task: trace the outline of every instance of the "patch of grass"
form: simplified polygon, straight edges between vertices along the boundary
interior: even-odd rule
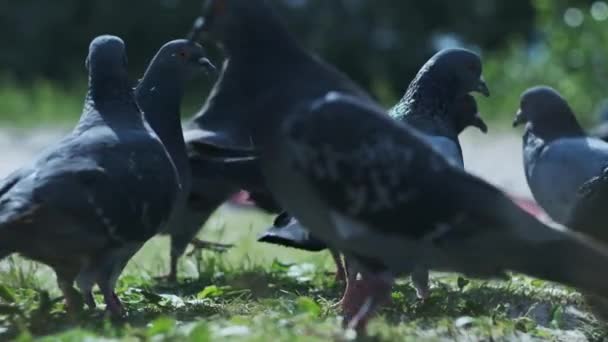
[[[128,317],[119,321],[110,320],[101,309],[88,311],[76,317],[67,316],[52,275],[47,268],[14,257],[0,264],[0,340],[13,338],[19,341],[141,340],[230,341],[343,341],[354,339],[352,332],[342,332],[339,311],[333,306],[341,296],[342,286],[334,281],[331,257],[325,253],[308,253],[255,243],[255,236],[272,220],[254,212],[237,212],[223,208],[209,223],[202,234],[204,238],[238,244],[234,249],[223,255],[206,252],[196,252],[182,260],[180,267],[182,277],[179,284],[171,284],[155,278],[167,272],[168,240],[161,237],[150,241],[131,263],[119,281],[118,294],[128,309]],[[400,280],[392,293],[392,301],[369,326],[369,341],[499,340],[544,339],[567,341],[575,339],[602,340],[608,332],[587,312],[579,294],[561,286],[515,275],[508,282],[467,280],[451,274],[432,274],[432,296],[424,304],[417,299],[408,279]],[[102,297],[97,292],[96,301],[102,304]]]
[[[51,125],[70,126],[77,122],[81,113],[87,89],[87,83],[84,79],[63,84],[42,79],[26,84],[19,83],[12,79],[0,76],[0,124],[21,128],[26,127]],[[185,117],[190,117],[200,109],[208,93],[209,79],[197,81],[187,94],[182,111]]]
[[[0,78],[0,121],[10,125],[20,127],[37,126],[45,124],[58,124],[62,125],[75,122],[79,118],[86,89],[84,82],[78,82],[68,87],[48,81],[40,80],[29,85],[22,85],[8,78]]]

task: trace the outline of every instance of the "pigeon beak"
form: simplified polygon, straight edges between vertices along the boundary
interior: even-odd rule
[[[484,122],[479,113],[476,113],[474,117],[471,126],[476,127],[482,132],[486,135],[488,131],[488,127],[486,123]]]
[[[479,79],[477,86],[474,91],[478,92],[486,97],[487,97],[491,96],[490,91],[483,77]]]
[[[513,122],[513,126],[514,128],[519,126],[525,123],[526,121],[525,115],[523,113],[521,109],[519,109],[516,114],[516,116]]]
[[[217,69],[215,66],[208,58],[203,57],[198,60],[198,64],[205,69],[205,72],[209,75],[216,75],[217,73]]]

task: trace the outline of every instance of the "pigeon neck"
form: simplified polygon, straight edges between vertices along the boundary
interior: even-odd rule
[[[108,103],[121,103],[130,104],[134,103],[132,95],[132,89],[127,79],[110,77],[98,76],[100,77],[91,77],[89,83],[89,94],[92,100],[98,105]]]
[[[268,9],[262,14],[252,14],[248,17],[242,19],[239,27],[226,36],[223,42],[226,51],[229,56],[237,59],[246,58],[250,60],[253,58],[267,58],[278,55],[287,55],[291,53],[300,53],[302,50],[297,41],[287,29],[280,18],[273,10]]]
[[[559,119],[553,119],[552,121],[541,124],[537,122],[530,122],[527,126],[527,130],[534,134],[537,137],[548,143],[555,140],[563,138],[583,137],[587,135],[572,113],[568,115],[561,115]]]
[[[83,112],[79,126],[86,128],[87,127],[103,123],[107,124],[114,123],[134,123],[138,124],[142,122],[142,117],[138,107],[133,97],[132,89],[127,79],[122,78],[102,77],[95,78],[91,77],[89,81],[89,89],[86,98]]]
[[[175,70],[167,70],[151,67],[146,73],[135,91],[136,100],[144,114],[146,120],[159,137],[167,149],[176,164],[185,164],[184,159],[186,159],[185,146],[181,124],[180,115],[180,107],[183,96],[183,89],[185,80],[181,79],[180,74]],[[175,165],[179,168],[185,165]]]
[[[450,86],[434,80],[428,72],[420,72],[410,85],[405,95],[397,105],[392,110],[393,116],[402,119],[406,117],[416,117],[425,118],[433,121],[438,120],[442,121],[446,124],[452,120],[446,120],[448,116],[449,92],[448,90]]]

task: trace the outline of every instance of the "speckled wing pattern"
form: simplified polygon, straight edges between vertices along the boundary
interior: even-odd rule
[[[420,239],[435,233],[448,223],[455,224],[463,220],[462,209],[474,205],[461,199],[462,190],[467,184],[474,183],[472,194],[479,190],[493,195],[499,192],[482,182],[456,169],[420,139],[417,133],[404,124],[395,121],[385,114],[381,108],[371,106],[355,98],[335,93],[331,93],[305,109],[306,113],[293,114],[285,123],[286,145],[295,170],[305,175],[315,189],[328,204],[343,215],[381,231],[403,235],[409,238]]]
[[[174,179],[164,179],[163,175],[173,171],[166,168],[160,142],[156,151],[150,147],[149,140],[143,140],[144,144],[139,144],[134,141],[127,147],[117,144],[101,144],[96,138],[85,141],[68,138],[54,151],[41,157],[28,172],[21,171],[18,178],[0,199],[5,202],[0,211],[1,224],[9,224],[27,213],[30,220],[43,219],[35,216],[55,212],[52,217],[81,220],[90,220],[88,225],[83,225],[83,229],[104,234],[116,242],[145,241],[155,235],[160,222],[167,219],[163,209],[171,206],[175,198],[167,195],[166,188],[175,187]],[[49,229],[61,229],[61,222],[49,222]],[[146,169],[139,168],[135,160],[146,159]],[[78,154],[84,150],[88,152],[86,157]],[[38,215],[33,209],[42,211]],[[131,223],[138,222],[137,226]]]

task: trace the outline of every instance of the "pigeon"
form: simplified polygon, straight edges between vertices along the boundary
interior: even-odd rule
[[[167,43],[160,49],[151,62],[135,91],[135,97],[147,121],[163,142],[176,166],[182,187],[177,203],[170,219],[161,232],[171,236],[170,272],[168,277],[171,281],[176,279],[177,262],[192,238],[183,228],[188,226],[190,217],[186,207],[192,184],[191,168],[185,146],[180,117],[181,113],[180,108],[186,82],[198,74],[204,72],[208,74],[214,73],[215,67],[205,56],[205,51],[199,44],[183,39],[178,39]]]
[[[471,78],[473,84],[463,89],[446,90],[440,85],[444,83],[432,75],[433,65],[440,66],[442,62],[450,63],[451,54],[464,54],[463,61],[470,60],[475,64],[480,65],[479,57],[465,50],[449,50],[441,52],[430,60],[425,66],[423,70],[413,82],[403,100],[390,111],[391,116],[408,124],[423,133],[421,137],[442,156],[456,167],[464,169],[464,162],[462,150],[458,137],[468,126],[476,127],[485,134],[488,130],[487,126],[478,113],[477,104],[474,98],[470,94],[461,95],[468,90],[475,89],[475,83],[478,87],[478,91],[487,96],[490,94],[486,84],[481,79],[481,67],[474,68],[480,71],[477,79]],[[420,299],[425,300],[429,297],[429,271],[422,265],[418,265],[412,273],[412,282]],[[467,70],[466,66],[455,62],[450,72],[456,74]],[[435,93],[445,94],[449,96],[441,101],[442,96],[435,96]],[[426,101],[433,99],[427,106],[416,103]],[[429,106],[436,109],[432,110],[424,107]],[[423,97],[424,92],[429,93]],[[434,63],[428,68],[429,63]],[[444,74],[449,73],[443,70]]]
[[[216,0],[210,2],[202,23],[193,30],[207,33],[223,47],[228,56],[223,78],[218,87],[215,96],[242,105],[237,113],[225,102],[215,101],[208,110],[223,112],[226,121],[238,122],[251,137],[252,145],[245,148],[257,154],[266,184],[279,203],[315,236],[342,253],[363,272],[354,290],[363,291],[366,296],[352,296],[343,302],[347,327],[363,331],[371,314],[390,293],[394,276],[409,275],[421,260],[431,269],[457,272],[476,277],[503,277],[506,271],[514,271],[580,288],[601,295],[607,295],[608,283],[601,275],[608,258],[604,250],[576,234],[546,226],[518,207],[500,191],[482,180],[455,167],[424,141],[420,133],[407,124],[394,120],[363,91],[344,75],[305,50],[292,36],[266,0]]]
[[[455,100],[451,110],[456,134],[446,133],[442,135],[432,128],[432,124],[425,127],[422,123],[419,127],[415,124],[426,120],[411,115],[401,117],[395,114],[395,108],[388,112],[395,118],[408,123],[408,119],[413,118],[412,125],[416,128],[420,127],[426,130],[423,138],[449,161],[460,167],[464,168],[462,149],[457,137],[469,125],[479,128],[483,132],[487,132],[487,126],[479,116],[475,99],[469,94]],[[276,219],[272,227],[261,234],[257,241],[315,252],[327,249],[327,245],[312,235],[308,229],[304,227],[286,212],[282,212]],[[428,297],[428,275],[427,271],[421,271],[416,273],[414,281],[419,297],[423,299]],[[344,280],[346,276],[339,257],[334,257],[338,270],[336,276],[337,280]],[[331,251],[334,256],[338,253]]]
[[[89,74],[89,87],[80,121],[74,130],[57,144],[44,152],[29,166],[14,172],[0,186],[0,250],[16,253],[50,266],[56,273],[59,287],[64,294],[68,310],[73,313],[82,307],[83,298],[73,285],[75,279],[81,290],[88,294],[94,283],[99,286],[108,310],[115,315],[123,315],[123,306],[114,292],[115,282],[128,261],[148,239],[154,236],[169,217],[181,187],[176,169],[167,151],[158,137],[146,122],[134,99],[128,75],[125,45],[119,37],[105,35],[96,38],[91,42],[86,63]]]
[[[567,101],[554,89],[543,86],[528,89],[522,96],[520,108],[514,121],[514,127],[526,123],[523,141],[524,167],[527,181],[535,199],[553,220],[572,229],[580,231],[604,242],[608,241],[608,230],[602,228],[605,216],[603,208],[608,199],[604,180],[608,171],[608,144],[601,139],[589,136],[580,125]]]
[[[601,174],[604,167],[608,161],[608,144],[596,138],[589,137],[580,125],[566,100],[554,89],[543,86],[528,89],[522,96],[520,107],[513,124],[515,127],[526,124],[523,142],[525,174],[531,190],[536,200],[555,221],[564,224],[568,219],[580,188],[584,183]],[[578,167],[574,171],[573,166]]]
[[[470,126],[476,127],[486,134],[488,127],[479,115],[476,101],[468,92],[476,91],[486,96],[490,95],[489,89],[481,76],[482,70],[480,57],[466,49],[445,49],[434,55],[421,69],[409,86],[404,97],[389,111],[389,115],[395,119],[405,122],[422,132],[426,141],[448,160],[458,166],[464,168],[462,149],[457,136]],[[314,251],[312,247],[320,246],[319,241],[295,220],[291,220],[285,227],[274,225],[260,237],[259,241],[279,244]],[[428,273],[425,269],[414,273],[413,279],[419,297],[423,299],[428,298]],[[445,81],[453,77],[459,77],[463,82],[455,84]],[[337,278],[341,279],[345,277],[338,271]],[[338,270],[342,269],[338,263]]]
[[[253,153],[249,134],[238,125],[226,120],[222,112],[211,110],[218,102],[231,107],[231,111],[238,112],[241,105],[222,95],[218,96],[219,90],[218,85],[237,87],[233,82],[233,76],[228,76],[223,72],[200,112],[187,123],[184,129],[184,136],[188,158],[192,169],[192,185],[185,208],[182,212],[179,231],[172,234],[172,260],[169,280],[175,280],[177,276],[176,266],[177,260],[185,251],[186,247],[191,243],[196,247],[207,248],[209,244],[196,239],[195,237],[211,216],[220,206],[244,189],[248,191],[252,200],[259,209],[270,214],[280,214],[282,210],[268,190],[258,169],[258,163]],[[229,248],[230,245],[218,245],[211,247]],[[224,71],[230,62],[224,62]]]

